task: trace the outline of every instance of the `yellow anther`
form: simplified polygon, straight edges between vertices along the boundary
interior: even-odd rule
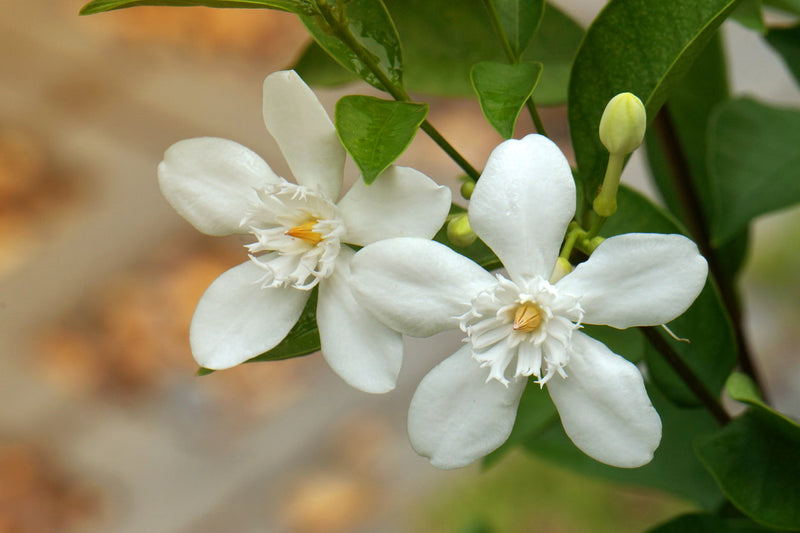
[[[311,244],[316,245],[322,241],[322,235],[314,231],[314,226],[319,222],[316,220],[311,220],[298,226],[292,228],[285,232],[286,235],[301,239]]]
[[[523,332],[532,332],[541,324],[541,313],[539,308],[533,303],[526,303],[518,307],[515,314],[513,328],[515,330]]]

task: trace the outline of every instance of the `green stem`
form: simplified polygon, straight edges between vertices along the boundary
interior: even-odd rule
[[[663,337],[655,327],[639,327],[645,337],[664,359],[668,363],[721,426],[726,425],[731,419],[718,400],[705,386],[691,369]]]
[[[520,63],[520,57],[514,53],[507,36],[503,28],[492,0],[483,0],[483,3],[489,14],[490,22],[502,45],[505,53],[510,63],[515,65]],[[534,102],[532,94],[525,103],[535,127],[538,133],[547,136],[543,123]]]
[[[383,87],[396,101],[407,102],[412,100],[404,89],[395,85],[375,61],[371,53],[361,45],[346,25],[337,18],[325,0],[317,0],[317,6],[320,14],[331,29],[332,33],[353,52],[356,56],[375,76]],[[461,167],[463,171],[475,180],[479,178],[480,174],[438,131],[427,119],[419,127],[424,131]]]

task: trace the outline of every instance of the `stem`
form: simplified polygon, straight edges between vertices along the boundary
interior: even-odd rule
[[[655,327],[638,327],[650,343],[681,378],[700,401],[722,427],[732,420],[720,403],[699,379],[691,369],[660,334]]]
[[[501,24],[496,10],[492,0],[483,0],[483,4],[489,13],[490,22],[502,45],[505,53],[510,63],[515,65],[520,63],[520,57],[515,53],[511,47],[506,34]],[[534,102],[532,94],[525,103],[535,127],[538,133],[547,136],[543,123]]]
[[[326,1],[318,1],[317,6],[320,14],[327,23],[335,36],[339,38],[373,74],[384,88],[395,100],[410,103],[411,99],[406,91],[401,87],[396,86],[387,76],[376,62],[370,52],[366,50],[350,31],[335,15]],[[461,167],[463,171],[475,180],[479,178],[480,174],[434,127],[427,119],[419,127],[424,131]]]
[[[658,139],[670,165],[670,173],[679,201],[683,207],[686,222],[689,230],[696,242],[702,254],[708,261],[709,269],[719,288],[723,304],[731,318],[738,347],[738,362],[741,370],[752,378],[763,395],[765,390],[754,365],[743,326],[742,312],[733,282],[721,264],[717,251],[711,245],[709,232],[698,195],[691,177],[689,165],[678,138],[675,126],[665,106],[656,116],[654,124]]]

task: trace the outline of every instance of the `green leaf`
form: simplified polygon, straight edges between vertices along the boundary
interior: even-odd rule
[[[367,96],[353,95],[341,98],[337,103],[335,111],[335,125],[340,140],[357,165],[366,184],[372,184],[378,176],[401,155],[411,142],[428,112],[428,105],[405,102],[389,101]]]
[[[349,30],[361,46],[365,47],[371,60],[394,86],[402,87],[403,61],[399,38],[393,22],[382,0],[348,0],[332,4],[335,8],[344,9]],[[368,65],[335,35],[331,28],[320,15],[300,15],[299,17],[317,43],[332,57],[343,66],[378,89],[384,90],[384,86]]]
[[[84,5],[80,11],[80,15],[87,15],[119,9],[141,6],[170,6],[181,7],[202,6],[216,8],[260,8],[273,9],[297,13],[305,12],[309,9],[308,2],[301,0],[94,0]]]
[[[725,517],[708,514],[693,513],[680,516],[647,531],[647,533],[764,533],[772,530],[766,529],[743,517]]]
[[[504,62],[506,58],[486,17],[486,11],[480,0],[465,0],[458,2],[447,0],[386,0],[386,5],[396,25],[403,44],[404,67],[403,80],[407,90],[417,93],[453,96],[474,96],[469,75],[473,64],[482,61]],[[543,62],[544,70],[536,92],[536,102],[541,105],[562,104],[566,99],[566,90],[572,61],[584,32],[574,21],[557,9],[548,5],[538,32],[523,56],[523,60]],[[357,78],[342,76],[340,66],[332,61],[318,61],[319,50],[313,42],[303,54],[295,68],[304,80],[311,85],[331,85]]]
[[[732,13],[731,17],[746,28],[756,31],[766,35],[767,29],[763,18],[762,7],[762,0],[740,0],[739,4]]]
[[[724,493],[736,507],[759,523],[771,527],[789,529],[800,529],[800,427],[768,409],[753,407],[717,432],[698,440],[696,446],[697,454],[714,477]]]
[[[776,28],[769,31],[766,36],[767,41],[781,56],[786,65],[799,84],[800,82],[800,25],[787,28]]]
[[[667,336],[663,337],[713,394],[719,393],[736,362],[737,351],[733,328],[715,286],[709,279],[699,297],[684,314],[667,325],[678,337],[687,338],[690,342],[677,341]],[[605,223],[601,235],[607,236],[636,232],[669,233],[685,233],[676,221],[644,197],[623,185],[618,194],[618,212]],[[697,405],[696,398],[672,369],[654,349],[648,345],[645,355],[651,378],[670,399],[679,405]]]
[[[515,58],[519,58],[526,49],[539,26],[544,15],[545,5],[544,0],[490,0],[494,5],[499,20]]]
[[[800,111],[769,106],[747,99],[735,99],[720,105],[712,118],[709,130],[709,178],[712,195],[714,215],[711,231],[713,244],[725,243],[744,229],[755,216],[800,203],[800,144],[796,143],[800,135]]]
[[[766,404],[761,396],[755,383],[750,377],[742,373],[736,372],[731,375],[726,384],[726,390],[732,398],[740,402],[748,404],[764,415],[770,420],[775,422],[779,427],[785,423],[788,427],[793,426],[800,431],[800,424],[773,409]],[[783,422],[776,422],[781,418]]]
[[[645,104],[649,120],[652,120],[677,83],[736,4],[736,0],[674,0],[666,2],[639,0],[612,0],[597,17],[589,29],[575,59],[570,80],[568,117],[573,144],[579,168],[579,177],[585,188],[587,201],[591,202],[605,172],[608,155],[598,136],[599,121],[607,102],[616,94],[628,91],[639,97]]]
[[[709,434],[717,428],[716,422],[703,410],[678,408],[667,401],[655,387],[648,387],[648,394],[662,421],[663,431],[662,441],[651,462],[639,468],[633,469],[616,468],[598,462],[586,455],[574,446],[564,432],[560,422],[553,423],[544,431],[523,443],[527,451],[548,461],[579,472],[585,475],[602,478],[621,483],[646,486],[669,492],[692,501],[705,510],[714,510],[722,503],[723,497],[713,480],[693,453],[692,442],[697,436]]]
[[[482,112],[491,125],[497,130],[504,139],[510,139],[513,135],[515,125],[520,112],[525,103],[532,94],[542,72],[542,63],[521,63],[513,65],[493,62],[482,62],[476,64],[471,71],[471,82],[478,97]]]

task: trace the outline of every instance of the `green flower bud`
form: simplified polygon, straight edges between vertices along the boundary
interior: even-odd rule
[[[467,214],[463,213],[455,216],[451,218],[447,226],[447,236],[450,242],[457,246],[464,247],[471,245],[477,238],[477,236],[471,228]]]
[[[476,185],[475,181],[469,178],[463,180],[460,190],[460,192],[463,198],[469,200]]]
[[[611,154],[626,155],[631,153],[642,143],[645,133],[647,120],[645,108],[640,99],[631,93],[627,92],[617,95],[609,101],[600,120],[599,131],[599,136],[602,143]]]

